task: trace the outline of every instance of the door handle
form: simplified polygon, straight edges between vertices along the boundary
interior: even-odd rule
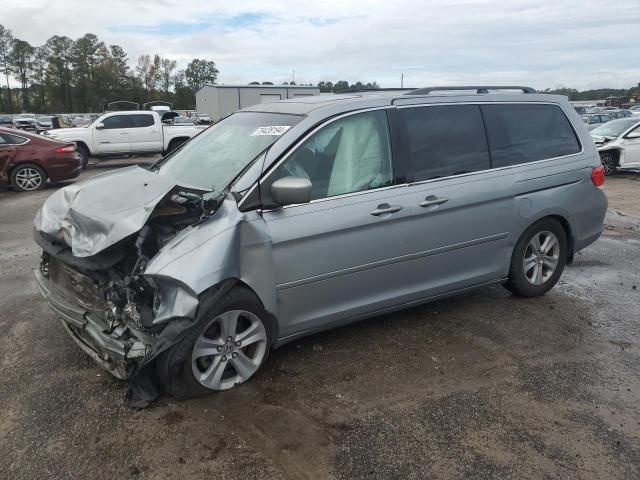
[[[121,132],[118,134],[123,135],[127,135],[130,133],[128,132]]]
[[[419,205],[422,207],[426,207],[438,205],[442,204],[450,200],[446,197],[437,197],[433,195],[429,195]]]
[[[385,214],[389,214],[397,212],[403,209],[403,207],[398,205],[390,205],[386,203],[378,205],[378,207],[370,212],[370,214],[376,216],[380,216]]]

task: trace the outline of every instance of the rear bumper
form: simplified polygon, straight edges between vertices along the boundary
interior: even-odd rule
[[[59,316],[65,328],[73,340],[99,365],[110,372],[114,376],[121,379],[129,378],[133,364],[127,357],[129,346],[126,342],[115,339],[106,333],[107,325],[93,313],[69,301],[53,282],[44,277],[40,271],[36,269],[35,274],[37,284],[41,294],[47,301],[52,310]]]

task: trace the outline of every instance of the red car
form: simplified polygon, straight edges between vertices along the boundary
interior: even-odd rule
[[[54,182],[76,178],[82,170],[82,159],[75,149],[75,145],[58,142],[39,135],[13,129],[0,127],[0,185],[11,185],[16,191],[32,191],[44,188],[48,182]]]

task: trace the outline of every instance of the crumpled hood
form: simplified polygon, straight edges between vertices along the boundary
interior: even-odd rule
[[[112,171],[58,190],[50,196],[36,214],[34,225],[37,230],[63,241],[71,247],[73,255],[79,257],[88,257],[96,254],[141,229],[144,225],[158,203],[170,193],[177,185],[170,179],[136,166]]]

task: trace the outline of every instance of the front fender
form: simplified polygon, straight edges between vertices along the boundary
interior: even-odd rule
[[[197,295],[214,286],[228,279],[236,279],[244,283],[252,289],[260,299],[267,312],[277,316],[277,307],[275,287],[275,277],[272,256],[271,239],[262,217],[255,211],[243,213],[238,210],[236,201],[231,197],[227,197],[213,217],[203,223],[183,231],[154,257],[145,270],[145,275],[169,277],[184,285]]]

